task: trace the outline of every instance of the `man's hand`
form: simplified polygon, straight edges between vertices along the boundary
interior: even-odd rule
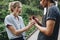
[[[40,23],[38,18],[34,16],[32,16],[32,19],[36,21],[35,22],[39,25],[42,26],[42,24]]]

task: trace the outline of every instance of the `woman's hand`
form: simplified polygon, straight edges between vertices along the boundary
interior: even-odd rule
[[[35,20],[31,19],[29,22],[29,26],[30,24],[31,26],[35,24]]]

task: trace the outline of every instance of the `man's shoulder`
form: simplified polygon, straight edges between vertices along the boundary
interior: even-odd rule
[[[48,9],[55,11],[53,10],[58,10],[58,7],[54,5],[55,6],[53,6]]]
[[[49,8],[48,11],[53,12],[53,14],[59,14],[59,8],[57,6],[53,6]]]

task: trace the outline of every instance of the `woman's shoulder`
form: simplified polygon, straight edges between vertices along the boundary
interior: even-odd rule
[[[7,19],[11,18],[11,15],[8,15],[4,18]]]

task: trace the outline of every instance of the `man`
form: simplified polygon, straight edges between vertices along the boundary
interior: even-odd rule
[[[40,31],[39,36],[38,34],[38,39],[36,40],[57,40],[59,27],[59,18],[60,20],[59,15],[60,17],[58,6],[57,8],[54,4],[54,1],[52,0],[41,0],[40,3],[45,9],[46,6],[47,10],[47,11],[45,15],[43,16],[42,21],[42,26],[38,25],[36,21],[35,25]],[[36,20],[38,21],[37,17]]]

